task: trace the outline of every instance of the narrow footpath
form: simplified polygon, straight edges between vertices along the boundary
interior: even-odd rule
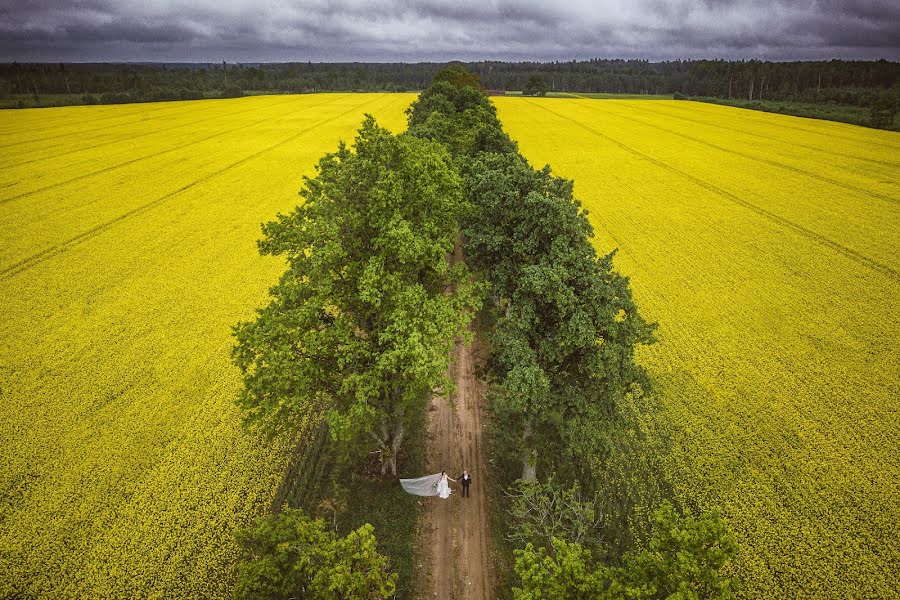
[[[452,398],[436,397],[432,399],[429,414],[426,464],[428,473],[437,473],[445,469],[450,477],[458,477],[466,468],[472,476],[471,497],[463,498],[460,484],[452,485],[453,492],[449,499],[427,498],[420,533],[420,597],[443,600],[491,600],[492,592],[489,558],[489,523],[484,485],[487,471],[482,446],[481,414],[485,393],[485,383],[477,379],[475,372],[479,359],[476,353],[477,344],[456,343],[450,374],[457,386]]]

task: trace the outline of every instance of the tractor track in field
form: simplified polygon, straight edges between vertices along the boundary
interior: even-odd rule
[[[715,127],[724,130],[755,137],[780,144],[788,145],[838,157],[866,162],[894,168],[900,167],[900,162],[884,161],[857,155],[843,153],[812,145],[802,143],[787,139],[783,139],[736,127],[732,127],[718,123],[691,118],[671,113],[664,110],[659,110],[645,106],[636,106],[632,104],[630,108],[656,116],[676,119],[705,126]]]
[[[126,105],[106,105],[107,108],[112,107],[132,106],[136,107],[133,112],[127,112],[124,114],[108,114],[104,116],[76,121],[68,121],[64,119],[58,119],[63,124],[69,126],[77,126],[105,121],[112,119],[125,119],[146,114],[146,112],[156,113],[173,107],[169,106],[159,106],[148,111],[147,109],[141,110],[140,106],[146,107],[146,103],[135,103]],[[33,129],[26,126],[20,129],[0,132],[0,137],[14,135],[18,135],[24,133],[38,133],[59,128],[60,124],[55,124]],[[74,106],[54,107],[47,108],[76,108],[80,105],[72,105]],[[169,104],[169,102],[160,102],[159,104]]]
[[[900,199],[868,190],[836,180],[784,163],[756,156],[737,150],[726,148],[710,142],[646,121],[627,116],[618,112],[605,110],[598,107],[589,105],[592,109],[640,124],[644,126],[659,130],[708,147],[718,150],[727,154],[734,155],[793,172],[808,177],[854,192],[862,194],[894,204],[900,204]]]
[[[95,226],[77,235],[6,267],[0,269],[0,280],[9,279],[51,258],[67,251],[71,248],[108,230],[115,225],[129,218],[147,211],[182,193],[283,145],[315,129],[347,115],[384,97],[380,95],[371,100],[306,128],[275,144],[267,147],[200,178],[160,197],[136,207],[110,220]]]
[[[809,229],[771,212],[709,182],[681,170],[640,151],[577,120],[552,110],[539,103],[529,100],[527,101],[559,118],[570,122],[590,133],[613,144],[637,157],[688,180],[734,203],[750,210],[771,221],[794,231],[811,240],[834,250],[848,258],[877,272],[895,281],[900,281],[900,273],[888,266],[881,263]]]
[[[163,133],[176,129],[195,125],[216,119],[227,118],[259,110],[255,107],[246,110],[229,113],[225,113],[181,124],[155,130],[132,136],[126,136],[113,140],[106,141],[93,145],[80,147],[54,155],[41,157],[7,165],[2,165],[2,169],[11,168],[42,161],[50,160],[64,156],[113,144],[132,141],[140,138]],[[271,106],[281,106],[289,102],[281,102]]]
[[[169,147],[165,149],[87,173],[59,182],[6,198],[0,199],[0,205],[16,200],[60,187],[98,175],[104,174],[141,161],[154,158],[226,135],[249,128],[270,120],[268,117],[259,120],[179,145]],[[313,108],[336,101],[330,98],[329,100],[303,108]]]
[[[876,141],[869,139],[862,139],[838,135],[804,127],[780,122],[779,127],[787,129],[792,129],[818,135],[824,135],[833,139],[838,139],[857,144],[865,144],[879,146],[891,149],[896,151],[898,149],[897,145],[889,144]],[[697,103],[736,109],[745,111],[751,113],[759,113],[778,116],[793,117],[803,119],[811,119],[820,122],[853,126],[853,124],[846,123],[824,119],[815,119],[793,115],[760,111],[722,104],[718,104],[709,102],[696,101]],[[672,108],[682,111],[691,111],[689,107],[672,106]],[[753,121],[758,122],[762,122],[762,120],[754,118]]]
[[[125,123],[117,123],[91,129],[78,130],[73,132],[44,137],[25,140],[8,144],[0,145],[0,149],[23,145],[33,143],[57,139],[114,128],[118,128],[130,124],[126,121]],[[103,118],[87,122],[98,122],[114,118],[127,118],[132,115],[117,115]],[[165,106],[147,112],[156,113],[168,108],[172,112],[178,112],[170,106]],[[58,129],[59,125],[35,130],[29,130],[33,133],[53,129]],[[1,135],[15,135],[23,132],[19,131],[0,134]],[[204,111],[214,109],[215,105],[198,109]],[[65,123],[66,126],[78,125],[80,123]],[[137,115],[146,115],[146,113],[136,112]],[[147,119],[142,118],[135,122],[143,121]]]

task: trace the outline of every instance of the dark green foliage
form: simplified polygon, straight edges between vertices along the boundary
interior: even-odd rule
[[[549,81],[554,91],[588,94],[624,94],[636,96],[680,95],[744,103],[743,107],[808,117],[842,121],[862,125],[899,129],[881,109],[871,110],[883,94],[900,100],[900,63],[887,61],[855,61],[779,62],[710,60],[651,62],[644,60],[594,59],[546,63],[511,63],[491,61],[470,63],[394,63],[284,63],[249,65],[191,64],[80,64],[58,65],[36,64],[0,64],[0,87],[9,89],[10,98],[0,107],[79,104],[88,95],[104,96],[107,103],[230,97],[222,88],[225,83],[234,88],[273,93],[302,93],[336,91],[411,91],[424,89],[430,81],[462,87],[508,90],[535,89],[529,82]],[[497,134],[492,126],[487,134],[495,143]],[[49,102],[43,96],[62,95]],[[227,71],[227,83],[223,77],[223,66]]]
[[[528,80],[522,90],[522,94],[526,96],[545,96],[548,90],[548,87],[546,81],[542,75],[533,75]]]
[[[504,388],[493,407],[517,434],[523,455],[535,458],[542,470],[559,473],[570,480],[589,475],[591,463],[605,454],[606,433],[615,415],[616,402],[633,382],[643,378],[633,361],[634,345],[651,342],[653,328],[640,317],[632,299],[627,279],[612,270],[612,254],[598,258],[590,242],[593,232],[585,212],[572,195],[572,182],[552,176],[548,167],[536,172],[517,154],[484,154],[469,164],[465,174],[468,196],[481,208],[464,222],[468,263],[490,280],[494,303],[501,312],[493,333],[490,368]]]
[[[458,88],[470,87],[479,90],[483,88],[480,77],[476,74],[471,72],[461,63],[457,61],[453,61],[435,75],[432,80],[430,87],[440,82],[447,82]]]
[[[692,100],[737,107],[752,110],[809,118],[841,122],[868,127],[872,126],[872,109],[859,106],[827,103],[805,103],[790,101],[769,101],[765,100],[749,102],[745,99],[729,99],[706,97],[693,97]],[[895,118],[893,125],[887,125],[885,128],[900,132],[900,122]]]
[[[305,598],[319,600],[374,600],[392,598],[396,588],[397,575],[390,572],[388,559],[378,553],[372,525],[363,525],[343,538],[328,530],[323,520],[311,520],[302,511],[289,509],[281,513],[258,519],[252,528],[237,532],[238,541],[244,548],[244,561],[238,566],[235,598],[248,600]]]
[[[887,129],[892,127],[898,110],[898,100],[896,96],[884,94],[874,101],[870,110],[870,125],[873,127]]]
[[[648,446],[642,412],[647,407],[644,374],[634,362],[634,346],[653,342],[653,327],[641,318],[632,299],[628,280],[612,270],[613,254],[598,258],[591,242],[593,230],[581,205],[573,197],[573,182],[553,176],[549,167],[533,170],[504,134],[492,106],[475,85],[450,83],[465,78],[453,76],[435,82],[410,109],[410,134],[438,141],[449,147],[462,171],[465,196],[475,208],[463,218],[464,252],[471,269],[489,283],[489,302],[481,318],[488,327],[491,420],[497,468],[504,470],[510,456],[518,456],[525,481],[518,481],[506,499],[511,525],[506,531],[516,550],[516,572],[523,584],[513,592],[516,598],[657,598],[676,592],[685,597],[727,597],[731,583],[718,577],[718,569],[734,554],[733,543],[715,516],[680,520],[666,503],[654,515],[654,534],[648,552],[627,551],[646,539],[644,503],[668,495],[655,454],[666,447]],[[481,144],[469,132],[482,127],[499,144]]]
[[[874,96],[895,86],[900,75],[900,63],[889,61],[805,61],[783,62],[703,60],[652,62],[644,60],[596,59],[584,61],[560,61],[544,63],[491,61],[464,63],[437,63],[276,63],[252,65],[227,64],[228,83],[246,90],[297,93],[332,91],[411,91],[424,89],[435,80],[500,90],[522,90],[534,76],[552,83],[553,90],[589,93],[671,94],[677,91],[690,96],[708,96],[870,106]],[[218,96],[224,84],[222,64],[67,64],[64,71],[54,64],[0,64],[0,81],[8,82],[11,94],[32,94],[34,81],[41,94],[71,94],[133,92],[141,93],[153,87],[166,89],[191,88],[211,97]],[[750,98],[751,82],[755,93]]]
[[[673,95],[673,99],[676,100],[686,100],[690,98],[680,92],[675,92]]]
[[[474,291],[464,264],[450,265],[446,259],[454,246],[459,218],[466,209],[458,177],[445,150],[439,144],[409,136],[394,136],[367,117],[352,151],[344,145],[320,160],[317,177],[305,180],[304,203],[293,212],[264,225],[261,253],[286,256],[289,268],[271,291],[272,300],[253,321],[237,325],[234,360],[244,375],[244,388],[238,401],[248,423],[258,423],[273,432],[293,432],[308,419],[325,412],[333,438],[349,452],[363,453],[373,447],[381,453],[384,470],[396,475],[396,459],[409,421],[433,390],[449,386],[446,372],[454,339],[464,331],[475,305]]]
[[[714,512],[695,517],[678,515],[671,504],[663,503],[655,512],[653,520],[653,535],[647,548],[626,554],[622,567],[610,567],[598,562],[593,554],[581,544],[555,537],[548,546],[536,548],[531,544],[517,551],[515,569],[521,584],[514,591],[515,600],[530,600],[564,598],[592,600],[609,599],[721,599],[733,598],[737,582],[724,572],[737,553],[736,542],[726,529],[718,514]]]
[[[221,98],[238,98],[244,96],[244,92],[240,86],[233,85],[235,86],[230,86],[224,89],[221,93]]]
[[[439,141],[452,150],[462,168],[466,196],[476,208],[463,220],[466,261],[490,283],[495,310],[500,311],[488,339],[491,343],[490,370],[500,385],[494,405],[509,440],[514,440],[528,469],[538,460],[551,472],[560,472],[570,480],[588,472],[594,457],[603,456],[605,425],[615,414],[615,401],[631,383],[642,378],[633,361],[633,345],[652,341],[652,328],[637,315],[626,279],[612,271],[612,255],[598,259],[589,238],[594,234],[585,213],[572,195],[572,182],[551,176],[549,168],[535,172],[517,152],[515,144],[503,133],[494,108],[479,87],[438,80],[409,108],[410,134]]]
[[[465,77],[453,76],[453,82],[445,80],[438,81],[422,92],[407,110],[409,121],[408,133],[417,137],[434,140],[444,144],[455,157],[471,157],[480,152],[516,152],[517,146],[502,129],[494,107],[479,87],[469,82]],[[455,83],[462,80],[462,85]],[[457,71],[450,70],[451,75]]]

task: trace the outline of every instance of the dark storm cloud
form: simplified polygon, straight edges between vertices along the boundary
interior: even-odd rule
[[[626,0],[552,2],[531,0],[428,0],[420,3],[409,0],[142,0],[17,0],[0,8],[0,60],[141,61],[256,61],[289,60],[338,61],[402,61],[467,59],[548,60],[616,56],[658,59],[705,57],[789,59],[843,58],[900,58],[900,2],[877,0]]]

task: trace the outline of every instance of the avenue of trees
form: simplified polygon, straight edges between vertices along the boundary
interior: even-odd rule
[[[255,320],[237,325],[234,359],[244,375],[244,388],[239,400],[247,421],[274,432],[296,433],[309,420],[324,414],[333,440],[346,453],[380,452],[382,472],[397,476],[397,458],[410,420],[423,409],[430,395],[452,385],[446,374],[454,341],[468,326],[477,301],[464,263],[450,265],[447,256],[453,251],[459,220],[466,208],[460,179],[442,145],[410,135],[395,136],[367,117],[351,149],[344,145],[319,160],[317,177],[306,179],[302,195],[305,201],[292,212],[264,225],[261,253],[287,257],[288,269],[270,291],[271,303],[259,311]]]
[[[613,254],[599,257],[589,239],[594,235],[585,210],[573,196],[573,183],[528,164],[501,125],[477,75],[456,64],[440,72],[408,109],[408,131],[395,136],[367,116],[351,148],[343,144],[320,160],[315,177],[305,179],[301,206],[263,226],[260,252],[286,258],[287,268],[254,319],[236,325],[233,357],[245,380],[238,402],[247,425],[288,440],[308,435],[310,423],[319,423],[326,439],[322,448],[351,469],[331,473],[357,482],[369,456],[377,454],[381,477],[395,479],[407,437],[421,427],[429,396],[448,393],[451,383],[446,376],[453,344],[466,334],[476,314],[488,355],[486,369],[497,475],[509,498],[496,508],[508,513],[509,557],[515,572],[514,598],[662,598],[680,592],[684,598],[725,598],[733,583],[719,573],[737,550],[717,515],[682,515],[655,486],[649,496],[634,488],[649,478],[628,466],[637,454],[632,418],[650,384],[634,360],[635,346],[652,343],[654,326],[643,319],[633,301],[628,280],[613,269]],[[388,598],[398,582],[377,547],[371,525],[349,530],[344,539],[323,524],[291,506],[274,512],[240,534],[246,557],[238,571],[237,597]],[[640,532],[631,531],[641,519],[632,502],[636,496],[659,507]],[[463,261],[449,260],[461,243]],[[335,513],[340,510],[340,498],[326,504]]]
[[[448,369],[452,347],[465,332],[477,306],[477,288],[463,263],[450,264],[461,217],[468,209],[457,169],[443,145],[411,135],[394,135],[367,116],[351,148],[343,144],[319,160],[317,176],[305,180],[300,207],[264,225],[260,253],[285,257],[287,268],[254,319],[236,325],[233,358],[245,380],[238,402],[247,425],[294,445],[285,487],[288,491],[254,533],[244,534],[245,564],[238,570],[238,597],[271,598],[394,598],[396,577],[384,573],[375,550],[374,530],[358,531],[357,537],[371,552],[350,570],[368,573],[324,581],[307,564],[315,557],[349,560],[342,552],[355,552],[356,545],[326,536],[292,510],[331,516],[335,529],[349,505],[360,502],[353,494],[377,494],[368,508],[391,502],[391,491],[374,484],[361,493],[366,481],[388,476],[396,483],[399,460],[410,437],[421,439],[423,416],[432,395],[449,393]],[[388,526],[413,532],[417,505],[406,497],[385,508]],[[394,536],[394,550],[409,555],[413,539]],[[408,566],[405,586],[412,585]]]

